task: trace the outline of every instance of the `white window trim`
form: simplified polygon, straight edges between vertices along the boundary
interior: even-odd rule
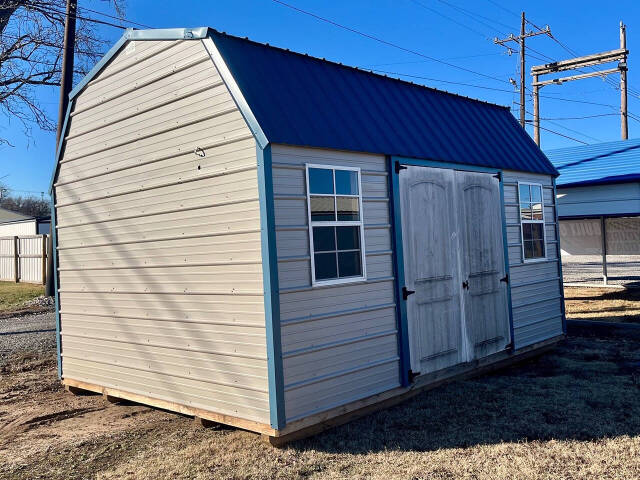
[[[307,219],[308,227],[310,260],[312,283],[313,287],[361,282],[367,280],[365,247],[364,238],[364,215],[362,201],[361,169],[357,167],[352,167],[337,165],[311,164],[307,163],[305,168],[306,184]],[[313,241],[313,226],[321,227],[324,226],[360,226],[360,244],[362,275],[357,277],[353,277],[321,280],[316,280],[315,269],[315,253]],[[334,185],[334,189],[333,197],[340,196],[358,198],[359,211],[360,221],[312,221],[310,201],[311,195],[309,185],[309,168],[356,171],[358,174],[358,195],[340,195],[336,194],[335,183],[335,174],[333,175]],[[322,196],[322,194],[313,194]]]
[[[545,204],[544,187],[541,183],[529,182],[525,182],[517,181],[517,191],[518,211],[519,225],[521,237],[521,254],[523,263],[532,263],[546,261],[547,259],[547,241],[546,234],[545,211]],[[541,191],[542,220],[523,220],[522,218],[520,192],[520,185],[539,186]],[[525,248],[523,230],[523,223],[536,224],[542,224],[543,232],[543,243],[544,253],[543,257],[530,258],[530,259],[525,258]]]

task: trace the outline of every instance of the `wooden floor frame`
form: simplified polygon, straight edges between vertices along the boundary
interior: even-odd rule
[[[75,394],[90,392],[101,394],[110,401],[121,399],[179,413],[193,417],[203,425],[210,422],[224,424],[257,433],[267,442],[275,446],[280,446],[292,441],[308,437],[380,410],[385,409],[405,401],[420,393],[452,381],[472,377],[503,368],[539,355],[553,347],[566,336],[560,335],[514,351],[503,351],[473,362],[458,365],[424,376],[418,376],[410,387],[394,389],[291,422],[282,430],[273,429],[270,425],[233,416],[204,410],[117,389],[93,384],[68,378],[62,380],[66,390]]]

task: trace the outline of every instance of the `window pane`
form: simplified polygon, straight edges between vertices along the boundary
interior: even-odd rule
[[[359,203],[358,198],[348,197],[336,197],[337,206],[338,214],[338,220],[347,221],[355,221],[359,220]]]
[[[338,250],[345,250],[360,249],[360,227],[356,226],[348,226],[342,227],[337,227],[337,244]]]
[[[529,224],[529,226],[531,230],[531,234],[529,238],[532,240],[543,240],[544,236],[543,231],[543,225],[541,224]]]
[[[544,244],[543,240],[534,240],[532,243],[533,258],[540,258],[544,257]]]
[[[337,274],[336,253],[323,253],[314,255],[315,275],[316,280],[320,280],[337,278]]]
[[[335,232],[335,227],[313,227],[313,238],[314,250],[315,252],[328,251],[336,251]]]
[[[309,168],[309,188],[311,194],[334,194],[333,183],[333,171],[330,169]]]
[[[541,187],[538,185],[531,185],[530,187],[531,201],[541,203],[542,201],[542,194]]]
[[[352,252],[339,252],[338,256],[339,274],[340,278],[347,277],[360,276],[362,275],[361,264],[361,260],[360,262],[361,255],[360,251],[354,251]]]
[[[523,223],[522,225],[523,241],[533,240],[532,239],[532,232],[531,230],[532,224],[528,223]]]
[[[521,219],[525,220],[529,220],[532,219],[532,215],[531,204],[529,203],[521,203],[520,206],[521,215]]]
[[[346,170],[335,170],[335,178],[336,194],[349,195],[358,195],[358,172],[354,171]]]
[[[519,187],[519,202],[522,203],[526,203],[530,202],[531,197],[530,196],[530,186],[527,184],[520,184]]]
[[[532,218],[535,220],[543,220],[542,205],[541,203],[535,203],[533,204],[532,205]]]
[[[334,197],[316,197],[314,196],[310,198],[311,210],[311,221],[335,221],[335,214]]]
[[[534,258],[533,255],[533,242],[531,241],[525,241],[524,244],[524,258],[527,259]]]

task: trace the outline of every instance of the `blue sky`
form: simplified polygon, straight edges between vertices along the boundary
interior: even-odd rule
[[[554,37],[580,55],[619,48],[619,21],[623,20],[627,26],[627,46],[630,51],[629,66],[629,85],[639,96],[629,95],[629,111],[640,118],[640,78],[634,74],[634,57],[635,39],[640,37],[640,1],[622,0],[610,4],[592,0],[538,1],[488,0],[347,0],[338,1],[304,0],[284,0],[292,5],[395,44],[482,74],[457,69],[360,36],[290,9],[271,0],[222,0],[212,1],[128,0],[126,19],[158,28],[208,26],[233,34],[356,66],[380,70],[401,78],[511,107],[518,116],[517,96],[508,82],[510,78],[517,78],[518,55],[508,56],[504,48],[493,44],[492,39],[520,30],[519,12],[525,9],[528,19],[541,27],[549,24]],[[541,111],[541,126],[588,143],[620,139],[619,92],[601,79],[596,78],[542,88]],[[34,129],[32,138],[25,137],[22,125],[0,115],[0,135],[10,140],[15,147],[0,146],[0,177],[15,193],[40,195],[40,191],[47,191],[54,159],[55,134]],[[545,35],[528,40],[529,54],[527,67],[549,61],[544,56],[557,60],[572,57],[563,47]],[[542,131],[542,148],[549,149],[580,144],[572,140]],[[59,92],[50,87],[41,91],[42,102],[55,118]],[[78,5],[112,14],[107,1],[80,0]],[[101,27],[102,34],[114,43],[122,32],[112,27]],[[640,122],[629,119],[629,138],[640,137]],[[533,111],[532,98],[527,94],[527,111]],[[618,85],[619,76],[609,77]],[[592,115],[597,117],[585,119],[572,119]]]

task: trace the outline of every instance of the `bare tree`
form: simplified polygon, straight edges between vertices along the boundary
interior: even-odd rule
[[[9,119],[20,121],[26,134],[30,135],[33,124],[44,130],[55,131],[55,120],[50,117],[38,99],[38,94],[41,87],[60,86],[62,54],[66,0],[0,0],[0,109]],[[106,47],[106,41],[99,35],[94,21],[79,10],[77,17],[74,76],[79,77],[85,74],[101,56]],[[123,18],[124,0],[110,0],[120,18]],[[10,142],[0,134],[0,144]]]

